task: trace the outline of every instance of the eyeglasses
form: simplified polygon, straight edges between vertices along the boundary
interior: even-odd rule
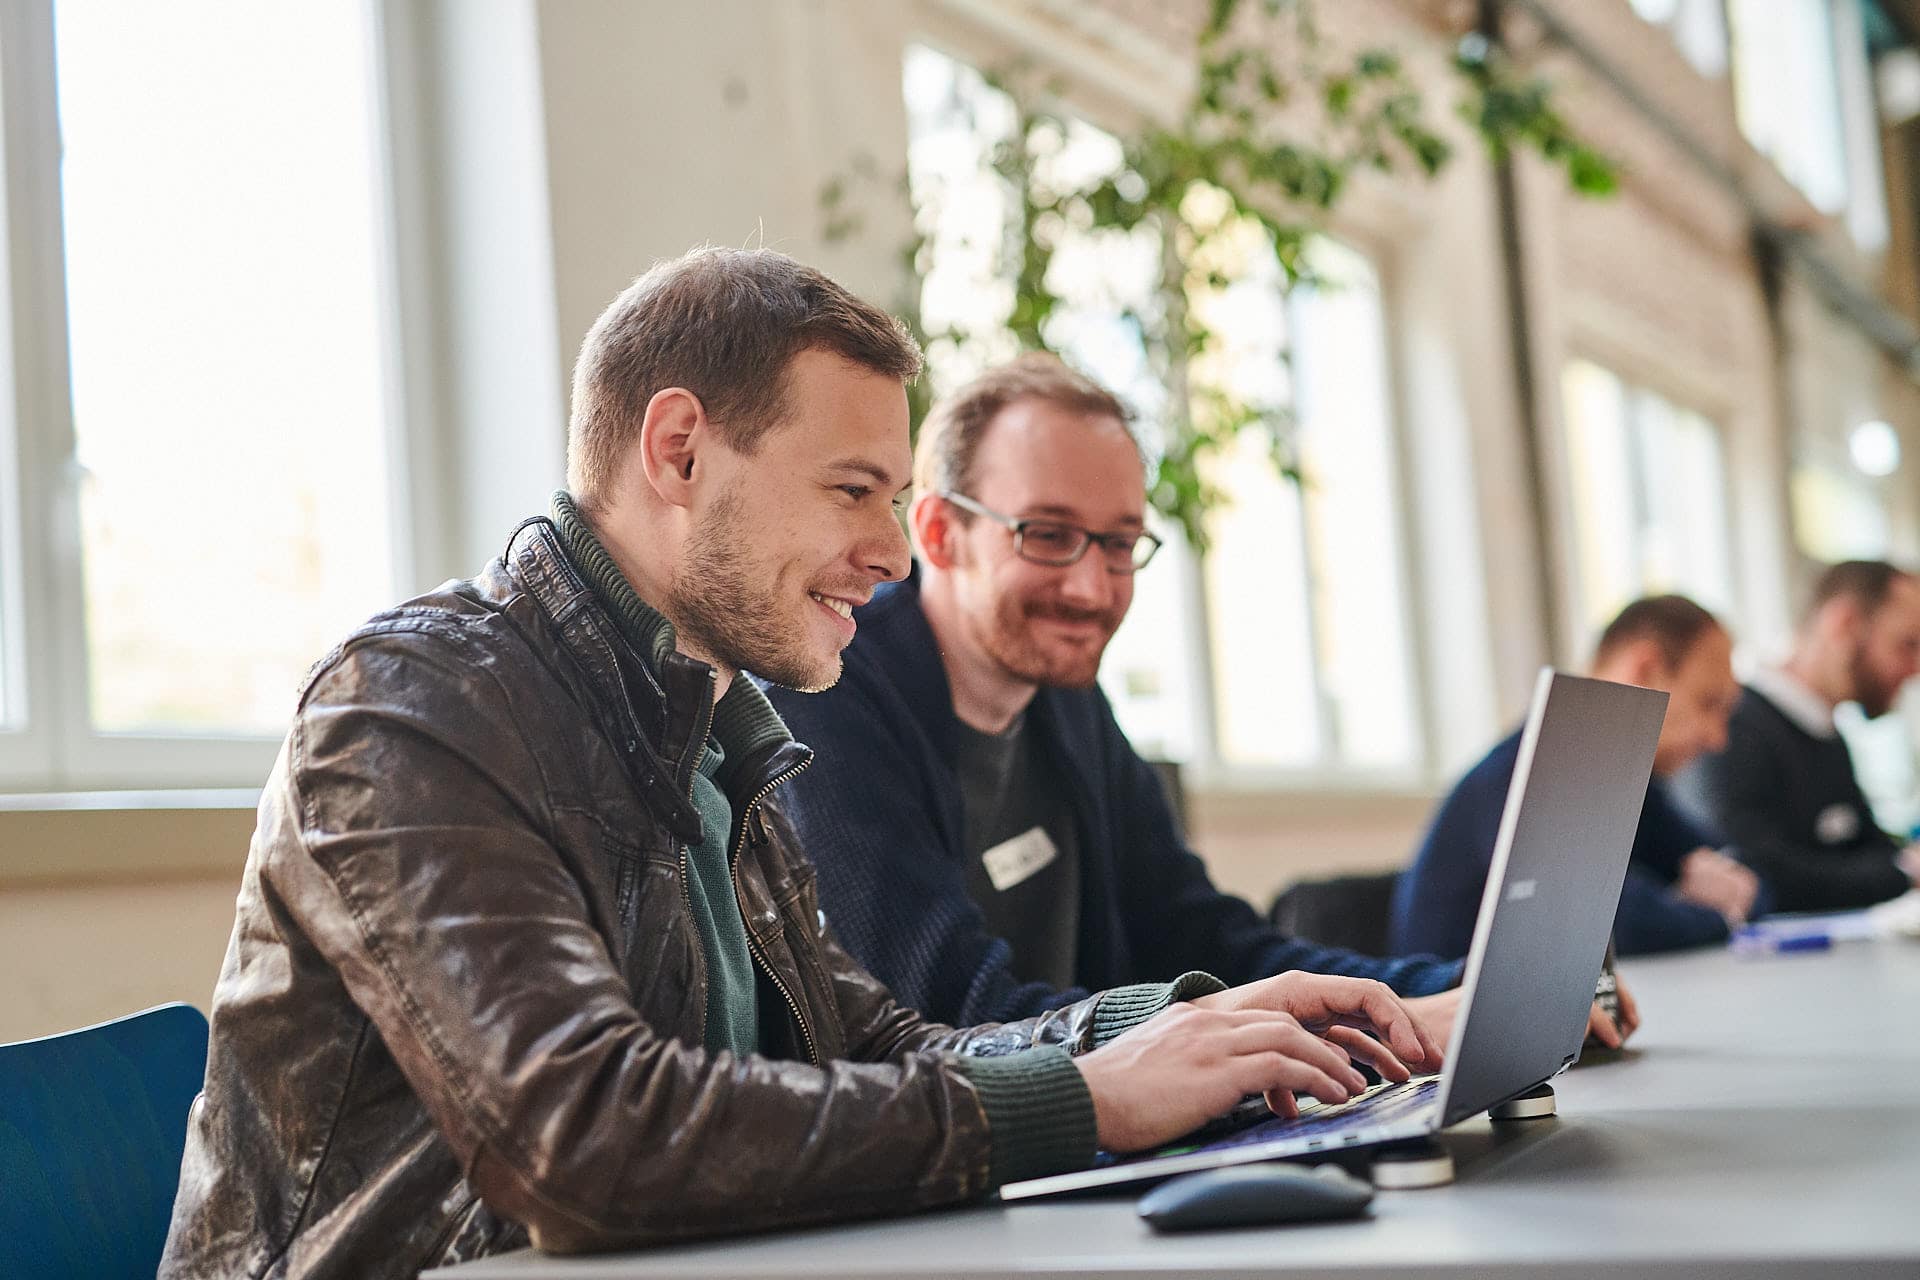
[[[1014,518],[989,509],[970,497],[944,489],[935,495],[962,509],[997,522],[1013,532],[1015,553],[1030,562],[1060,568],[1078,563],[1092,544],[1098,544],[1108,573],[1127,576],[1146,566],[1163,543],[1157,536],[1148,531],[1101,533],[1055,520]]]

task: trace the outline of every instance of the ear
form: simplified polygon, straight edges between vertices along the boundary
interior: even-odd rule
[[[1820,636],[1830,641],[1856,636],[1868,619],[1858,599],[1842,595],[1829,600],[1816,614],[1814,631]]]
[[[952,506],[933,493],[923,492],[916,497],[909,511],[909,521],[916,550],[923,561],[934,568],[947,569],[956,562],[956,538],[961,529],[954,519]]]
[[[697,396],[682,387],[659,390],[648,402],[643,418],[639,440],[640,462],[648,485],[660,499],[672,506],[691,507],[700,469],[700,454],[712,446],[712,431],[703,406]]]
[[[1650,637],[1644,637],[1629,643],[1620,655],[1617,679],[1621,682],[1645,688],[1663,688],[1670,684],[1675,673],[1669,667],[1657,641]]]

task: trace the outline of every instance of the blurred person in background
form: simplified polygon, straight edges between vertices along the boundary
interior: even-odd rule
[[[1670,695],[1615,923],[1615,947],[1623,955],[1643,954],[1725,942],[1733,928],[1768,908],[1768,892],[1754,872],[1723,851],[1670,797],[1666,780],[1700,756],[1725,746],[1729,716],[1740,692],[1731,667],[1732,638],[1712,614],[1684,596],[1664,595],[1640,599],[1625,607],[1600,635],[1590,672],[1595,678],[1660,690]],[[1465,775],[1441,804],[1410,868],[1396,883],[1390,933],[1394,947],[1463,957],[1471,942],[1521,740],[1518,730],[1495,747]]]
[[[1849,751],[1835,724],[1835,708],[1851,701],[1871,720],[1892,711],[1904,686],[1920,669],[1920,579],[1884,561],[1848,561],[1831,566],[1818,578],[1786,662],[1759,670],[1747,683],[1730,723],[1726,748],[1702,758],[1678,780],[1681,797],[1722,833],[1773,888],[1778,910],[1829,911],[1862,907],[1899,896],[1920,882],[1920,851],[1880,829],[1857,779]]]
[[[1022,1017],[1143,976],[1200,969],[1240,983],[1310,971],[1379,980],[1401,994],[1434,1042],[1445,1044],[1458,1001],[1459,963],[1427,956],[1376,958],[1283,935],[1243,900],[1218,889],[1183,838],[1158,775],[1129,744],[1096,680],[1103,652],[1129,610],[1135,578],[1159,545],[1145,525],[1146,472],[1127,408],[1109,391],[1050,356],[1034,353],[988,371],[933,408],[917,441],[911,522],[918,563],[906,581],[882,586],[863,610],[841,683],[818,697],[769,691],[797,735],[820,751],[819,763],[776,802],[814,853],[826,914],[848,949],[915,1007],[959,1023]],[[1622,1034],[1597,1007],[1592,1031],[1614,1046]]]

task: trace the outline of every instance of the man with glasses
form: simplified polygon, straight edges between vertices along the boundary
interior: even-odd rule
[[[798,738],[817,748],[817,764],[777,801],[814,854],[825,914],[844,944],[909,1003],[941,1019],[963,1022],[1027,1017],[1114,985],[1201,969],[1237,985],[1293,970],[1378,979],[1404,995],[1425,1032],[1443,1044],[1457,999],[1458,964],[1429,958],[1378,959],[1293,939],[1276,932],[1246,902],[1217,890],[1183,840],[1158,777],[1128,744],[1095,680],[1102,654],[1131,604],[1134,578],[1160,544],[1144,527],[1145,468],[1122,403],[1051,357],[1028,355],[984,375],[933,410],[917,443],[911,523],[919,561],[907,581],[882,586],[863,610],[837,687],[809,698],[770,692]],[[1254,1002],[1274,998],[1271,983],[1210,998]],[[1596,1019],[1595,1034],[1617,1044],[1614,1027]]]

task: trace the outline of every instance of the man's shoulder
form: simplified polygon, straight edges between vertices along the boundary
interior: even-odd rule
[[[561,646],[555,636],[540,637],[549,624],[527,596],[507,588],[505,575],[487,574],[475,579],[453,580],[365,619],[310,667],[296,695],[295,724],[340,711],[397,712],[445,717],[450,724],[493,722],[516,711],[527,698],[551,702],[539,688],[557,679],[558,664],[551,659]]]
[[[1462,775],[1449,794],[1449,801],[1470,799],[1477,800],[1492,796],[1504,798],[1517,767],[1522,735],[1520,731],[1514,731],[1495,745]]]
[[[1818,743],[1817,739],[1794,721],[1791,715],[1760,689],[1747,684],[1729,716],[1726,746],[1712,758],[1717,761],[1750,759],[1804,751]]]
[[[331,670],[342,665],[367,662],[373,654],[404,652],[457,654],[467,650],[525,645],[525,638],[504,623],[502,603],[488,599],[473,580],[453,580],[374,614],[353,628],[310,668],[302,689],[303,696]]]
[[[1729,716],[1730,730],[1744,729],[1774,733],[1799,730],[1790,714],[1763,689],[1749,683],[1741,686],[1741,694]]]

